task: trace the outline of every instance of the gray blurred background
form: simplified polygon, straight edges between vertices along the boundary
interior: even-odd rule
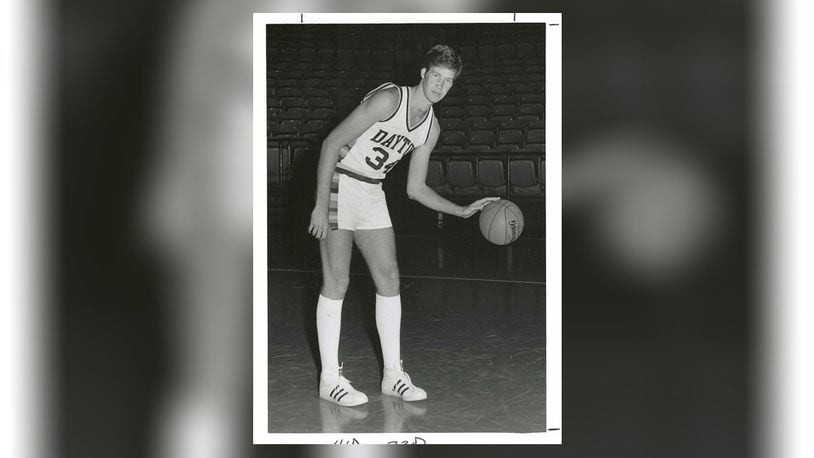
[[[337,456],[343,449],[250,447],[251,276],[251,13],[301,9],[358,11],[383,7],[363,1],[351,4],[187,1],[113,3],[72,0],[48,4],[53,24],[51,92],[48,108],[54,120],[46,162],[51,165],[53,224],[47,234],[54,247],[45,259],[53,266],[53,409],[54,455],[74,457],[211,456]],[[751,83],[754,32],[749,2],[730,0],[670,2],[631,0],[620,2],[586,1],[509,3],[416,2],[394,6],[398,10],[563,12],[564,237],[563,448],[511,448],[517,455],[663,457],[744,457],[755,453],[749,429],[753,413],[750,392],[752,281],[755,195]],[[445,454],[477,455],[495,449],[444,448]],[[372,456],[396,456],[394,449],[364,449]]]

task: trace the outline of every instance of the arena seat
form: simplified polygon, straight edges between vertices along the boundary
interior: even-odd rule
[[[299,124],[291,122],[285,122],[272,125],[270,127],[271,138],[284,135],[299,135]]]
[[[343,81],[339,78],[335,77],[330,77],[332,78],[327,78],[322,81],[321,87],[330,88],[337,88],[341,86]]]
[[[450,195],[452,192],[451,188],[446,183],[444,171],[444,166],[442,160],[430,159],[428,163],[427,175],[426,180],[426,184],[436,192],[442,195]]]
[[[467,115],[461,107],[452,106],[448,106],[441,109],[441,114],[442,118],[463,118]]]
[[[458,95],[459,96],[451,95],[447,95],[442,102],[443,106],[456,106],[461,107],[466,104],[466,97]]]
[[[332,108],[333,104],[330,98],[326,97],[319,97],[315,98],[308,98],[308,104],[311,109],[324,108]]]
[[[280,159],[282,154],[284,154],[282,149],[278,147],[268,147],[267,150],[267,180],[270,182],[275,182],[275,183],[280,181]]]
[[[507,85],[505,81],[501,83],[494,83],[487,86],[488,93],[493,96],[506,95],[510,95],[515,93],[514,89],[511,85]]]
[[[308,87],[310,88],[302,88],[302,96],[309,98],[326,98],[330,97],[329,93],[322,89],[318,88],[314,88]]]
[[[486,95],[470,95],[466,97],[466,105],[471,106],[479,105],[490,106],[492,105],[492,98]]]
[[[485,105],[471,105],[466,107],[466,115],[470,118],[481,117],[485,119],[491,117],[492,111],[490,107]]]
[[[478,163],[478,179],[484,194],[505,196],[507,191],[506,174],[503,160],[497,159],[481,159]]]
[[[279,88],[290,87],[299,87],[299,79],[284,78],[280,78],[282,79],[277,80],[275,85],[276,85],[279,90]]]
[[[501,129],[498,135],[497,143],[498,147],[508,147],[506,149],[517,149],[521,148],[524,143],[523,139],[523,135],[522,131],[513,129]],[[515,148],[510,148],[513,146]]]
[[[332,117],[334,110],[326,108],[319,108],[303,113],[303,119],[307,121],[318,120],[326,121]]]
[[[472,118],[469,122],[469,130],[489,130],[495,132],[497,131],[500,125],[499,121],[485,119],[479,118]]]
[[[506,79],[503,75],[487,75],[483,77],[484,83],[488,86],[496,86],[505,87]]]
[[[475,176],[475,170],[473,161],[467,158],[450,158],[447,171],[447,183],[451,186],[452,190],[455,195],[480,195],[482,191],[478,185]]]
[[[517,105],[519,101],[519,96],[512,94],[493,94],[493,105],[497,106],[498,105]]]
[[[467,124],[460,118],[442,118],[440,121],[442,127],[442,131],[453,130],[464,130],[467,128]]]
[[[466,136],[464,131],[452,130],[448,131],[442,132],[441,144],[445,149],[450,150],[458,150],[462,149],[466,144]]]
[[[335,109],[341,112],[348,113],[356,107],[360,102],[359,98],[355,97],[349,97],[345,96],[343,97],[339,97],[335,99]]]
[[[510,183],[513,196],[522,197],[540,197],[544,194],[540,185],[535,168],[535,161],[530,158],[512,158],[510,166]]]
[[[543,93],[529,93],[525,94],[521,94],[519,97],[520,104],[534,103],[538,103],[542,104],[545,103],[545,99]]]
[[[275,90],[275,94],[277,98],[292,97],[302,97],[302,89],[295,87],[282,87]]]
[[[281,111],[276,114],[275,119],[279,124],[284,122],[289,121],[296,123],[300,123],[303,118],[303,112],[298,110],[291,110],[287,111]]]
[[[474,125],[476,125],[488,122],[488,120],[486,116],[468,116],[466,120],[469,126]]]
[[[528,127],[530,130],[533,129],[545,129],[545,119],[536,119],[529,122]]]
[[[524,83],[522,84],[515,84],[512,86],[514,90],[515,93],[519,95],[531,93],[535,92],[535,91],[530,84]]]
[[[495,136],[492,130],[470,130],[468,141],[469,149],[476,145],[485,145],[489,147],[486,149],[491,149],[495,142]]]
[[[527,133],[526,144],[532,144],[545,143],[545,129],[530,129]]]
[[[500,104],[493,106],[493,116],[504,116],[513,117],[518,114],[518,110],[515,104]]]
[[[307,108],[307,102],[303,99],[298,96],[296,97],[281,97],[280,99],[285,109],[296,108]]]
[[[299,134],[305,138],[311,139],[317,141],[321,141],[326,134],[324,131],[326,127],[326,123],[305,123],[299,126]]]
[[[528,122],[524,120],[516,119],[504,119],[500,120],[500,130],[524,130],[526,127]]]
[[[525,67],[521,65],[506,65],[503,69],[503,73],[508,76],[519,75],[525,75],[526,71]]]
[[[296,116],[296,119],[300,119],[302,118],[304,113],[308,112],[310,110],[306,107],[289,107],[282,113],[287,113]]]
[[[541,68],[538,73],[538,71],[529,72],[526,76],[526,80],[531,83],[539,82],[540,84],[544,79],[544,69],[543,71],[541,66],[540,68]]]
[[[544,113],[544,108],[542,104],[532,103],[534,104],[522,104],[519,109],[518,114],[518,119],[539,119]]]
[[[520,146],[516,144],[497,144],[494,150],[497,152],[505,153],[517,151],[520,151]]]
[[[489,93],[488,89],[481,84],[470,85],[468,81],[465,89],[467,96],[482,95],[488,95]]]

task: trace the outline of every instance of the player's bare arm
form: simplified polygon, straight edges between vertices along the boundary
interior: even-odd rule
[[[398,103],[398,90],[392,89],[374,94],[354,109],[323,141],[317,171],[317,178],[316,201],[308,230],[311,235],[319,239],[324,239],[329,231],[328,212],[331,179],[340,155],[341,150],[351,144],[367,129],[376,122],[388,118],[396,108]]]
[[[438,195],[433,189],[426,185],[426,178],[429,159],[432,151],[437,143],[440,133],[437,119],[433,118],[430,134],[426,143],[418,147],[413,151],[408,175],[407,193],[410,198],[433,210],[464,218],[468,218],[484,208],[489,203],[495,200],[499,200],[499,197],[487,197],[476,201],[467,206],[460,206]]]

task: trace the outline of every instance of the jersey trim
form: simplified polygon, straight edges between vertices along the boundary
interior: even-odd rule
[[[410,115],[409,111],[410,107],[410,87],[405,87],[407,95],[407,106],[405,110],[405,119],[406,125],[408,132],[412,132],[421,126],[425,122],[431,111],[432,106],[427,111],[424,118],[415,126],[411,128],[409,122]]]
[[[393,113],[385,119],[378,122],[386,122],[392,119],[398,112],[400,108],[402,101],[402,92],[400,88],[391,82],[387,82],[372,90],[367,94],[363,97],[362,102],[366,101],[369,98],[376,93],[385,89],[392,88],[398,89],[399,99],[396,107]]]
[[[426,135],[424,140],[424,144],[426,144],[429,139],[430,134],[432,129],[434,120],[434,116],[433,115],[430,119],[430,124],[428,129],[427,130],[427,135]],[[432,107],[430,107],[430,113],[432,113]]]

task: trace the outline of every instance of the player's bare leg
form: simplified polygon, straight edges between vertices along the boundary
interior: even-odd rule
[[[349,272],[353,240],[353,231],[341,230],[329,230],[325,239],[320,240],[320,248],[323,276],[323,283],[317,306],[316,319],[321,363],[322,367],[321,371],[319,393],[321,398],[345,406],[354,406],[368,402],[366,395],[354,389],[348,380],[342,376],[341,367],[338,360],[338,352],[341,324],[341,313],[343,300],[349,284]]]
[[[426,399],[427,395],[424,390],[412,384],[409,374],[403,373],[400,356],[400,332],[401,314],[400,275],[397,262],[394,232],[392,228],[355,231],[355,241],[366,261],[376,286],[376,322],[382,348],[384,371],[382,386],[382,393],[395,396],[409,401]]]

